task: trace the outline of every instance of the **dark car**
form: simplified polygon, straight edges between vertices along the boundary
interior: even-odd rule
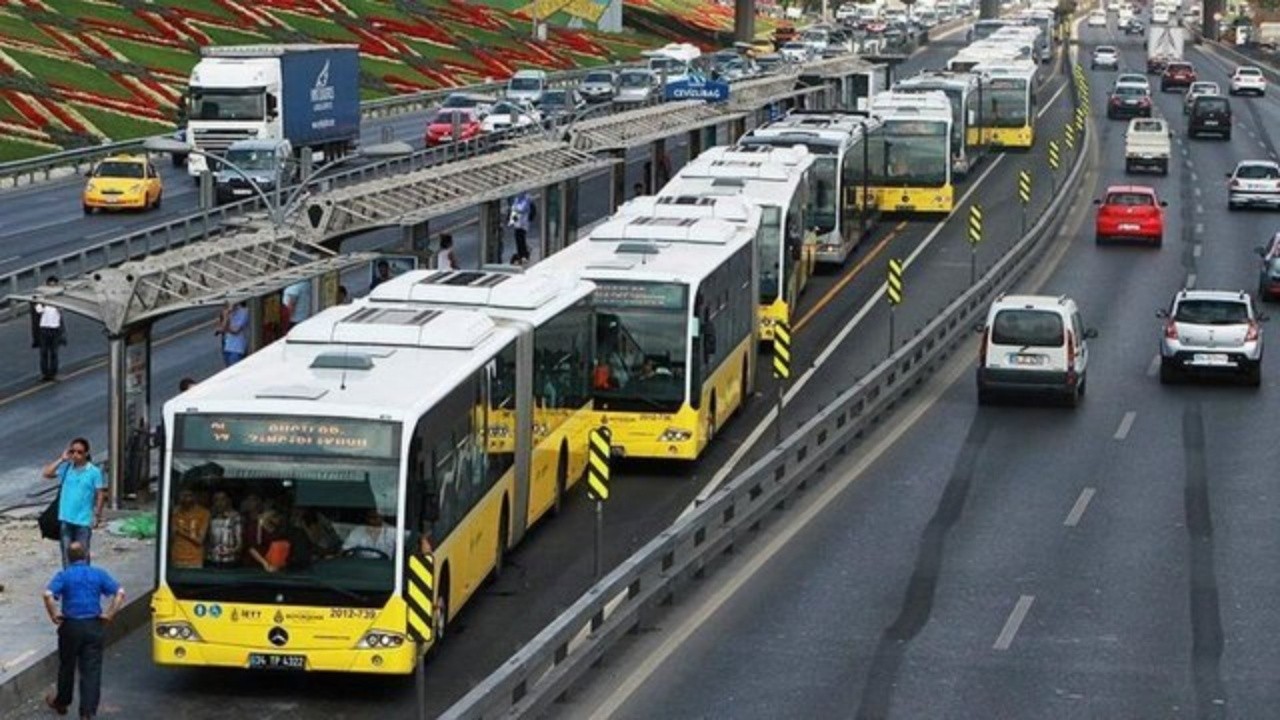
[[[1193,66],[1186,62],[1170,62],[1164,68],[1160,83],[1161,92],[1174,88],[1188,89],[1196,80],[1197,76]]]
[[[575,88],[552,88],[544,91],[539,108],[544,117],[566,114],[575,114],[584,108],[586,103]]]
[[[1262,259],[1257,295],[1259,300],[1268,302],[1280,299],[1280,232],[1276,232],[1268,244],[1255,249]]]
[[[1135,35],[1144,36],[1146,28],[1142,22],[1136,18],[1130,18],[1127,22],[1123,24],[1121,28],[1125,35]]]
[[[1193,102],[1189,115],[1188,126],[1188,136],[1194,138],[1207,134],[1218,135],[1229,141],[1232,133],[1232,111],[1230,103],[1227,97],[1206,95],[1197,97]]]
[[[1135,117],[1149,118],[1152,114],[1152,103],[1149,93],[1146,88],[1136,85],[1119,85],[1112,90],[1107,107],[1107,119],[1127,119]]]

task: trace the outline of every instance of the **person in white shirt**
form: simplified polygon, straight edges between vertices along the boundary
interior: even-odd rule
[[[54,306],[38,302],[35,306],[35,311],[38,317],[38,334],[37,339],[40,352],[40,368],[43,380],[50,381],[55,380],[58,370],[58,346],[65,342],[63,330],[63,322],[60,310]],[[46,282],[46,287],[55,287],[58,282],[56,277],[49,277]]]
[[[376,553],[366,553],[378,559],[393,559],[395,554],[396,536],[396,531],[394,526],[386,524],[377,509],[372,508],[367,511],[365,525],[358,526],[350,532],[343,543],[343,551],[356,550],[375,551],[386,554],[384,558]]]

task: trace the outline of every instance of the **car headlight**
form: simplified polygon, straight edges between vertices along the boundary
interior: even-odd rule
[[[94,182],[89,182],[87,185],[86,191],[90,193],[97,193],[97,188]]]
[[[357,645],[357,649],[382,649],[399,647],[404,644],[406,639],[404,635],[397,633],[385,631],[369,631],[360,640]]]
[[[198,633],[190,623],[181,622],[165,623],[156,625],[154,630],[157,636],[163,639],[202,642],[202,640]]]
[[[660,435],[659,442],[682,442],[692,439],[692,432],[690,431],[677,428],[668,428]]]

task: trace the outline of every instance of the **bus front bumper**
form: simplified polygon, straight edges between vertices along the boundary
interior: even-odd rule
[[[310,672],[335,672],[408,675],[415,669],[417,645],[409,641],[396,648],[358,649],[253,648],[222,643],[176,640],[157,637],[153,629],[153,661],[159,665],[189,667],[224,667],[228,668],[294,670]]]

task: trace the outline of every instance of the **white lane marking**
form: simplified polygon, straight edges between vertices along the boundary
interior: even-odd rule
[[[1156,354],[1152,359],[1151,363],[1150,363],[1146,373],[1148,377],[1153,377],[1158,373],[1161,362],[1161,358],[1159,354]]]
[[[1189,273],[1186,279],[1186,288],[1190,289],[1194,288],[1198,276],[1194,273]]]
[[[938,398],[964,374],[971,371],[968,362],[956,362],[938,377],[936,387],[903,417],[903,421],[890,429],[841,477],[836,478],[812,504],[790,519],[780,519],[780,525],[767,536],[770,540],[737,573],[730,577],[685,621],[673,629],[663,642],[626,677],[619,679],[613,692],[594,709],[590,716],[591,720],[606,720],[612,717],[667,659],[714,615],[731,598],[821,513],[889,450],[931,409]]]
[[[1198,214],[1203,214],[1204,210],[1203,205],[1198,203],[1197,203],[1195,207],[1195,212]]]
[[[1201,188],[1197,187],[1193,189],[1193,192],[1196,197],[1200,197],[1202,194]]]
[[[1011,645],[1034,600],[1034,595],[1022,595],[1017,602],[998,637],[993,645],[994,650],[1003,651],[1008,649]]]
[[[1194,234],[1203,234],[1204,230],[1204,226],[1203,223],[1196,223],[1194,227]]]
[[[1087,487],[1082,490],[1080,495],[1064,521],[1064,526],[1069,527],[1076,527],[1079,523],[1091,500],[1096,492],[1094,488]]]
[[[1192,171],[1190,174],[1190,178],[1193,182],[1198,181],[1198,175],[1196,172]],[[1196,191],[1198,195],[1199,189],[1200,188],[1196,188]]]
[[[1183,161],[1185,162],[1185,163],[1188,168],[1192,166],[1192,163],[1189,158]]]
[[[1126,439],[1136,418],[1136,411],[1127,411],[1123,417],[1113,437],[1116,440],[1122,441]]]
[[[14,255],[0,260],[0,264],[5,264],[22,258],[22,255]]]
[[[1258,142],[1259,147],[1265,149],[1263,150],[1267,149],[1267,147],[1265,143],[1260,140]]]
[[[1202,253],[1202,245],[1197,244],[1193,246],[1193,258],[1200,258]]]

